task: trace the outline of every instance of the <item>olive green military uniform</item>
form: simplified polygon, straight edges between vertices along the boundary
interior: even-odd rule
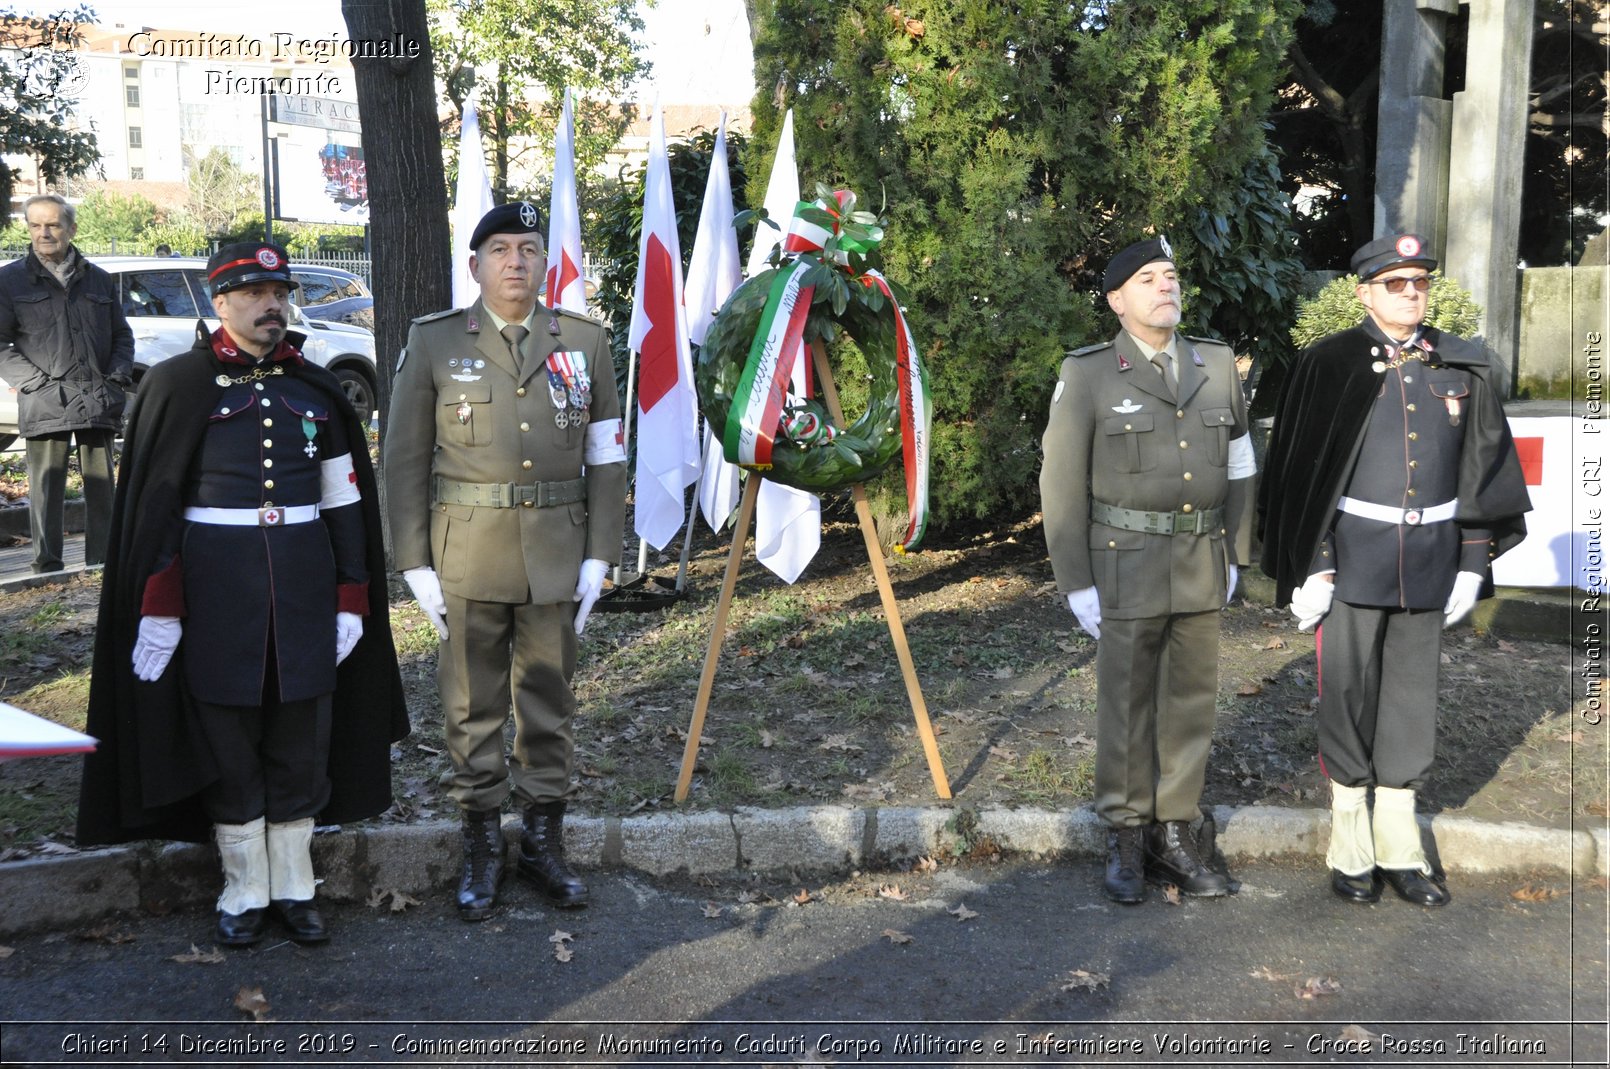
[[[394,568],[434,567],[443,588],[449,637],[440,646],[438,681],[455,772],[450,791],[463,810],[499,809],[511,789],[525,804],[563,801],[571,791],[574,697],[569,686],[577,654],[573,597],[582,560],[619,561],[624,527],[625,465],[619,439],[621,410],[605,328],[594,319],[537,307],[518,362],[482,304],[415,320],[395,377],[384,446],[384,469]],[[553,386],[546,364],[551,353],[563,353],[590,378],[590,393],[578,410],[575,396]],[[587,465],[589,434],[596,450],[599,431],[610,433],[620,459]],[[504,755],[503,730],[512,698],[516,728],[512,770]]]
[[[1231,349],[1214,341],[1176,336],[1178,387],[1161,375],[1126,331],[1110,342],[1073,352],[1063,362],[1043,440],[1041,487],[1045,531],[1057,586],[1064,594],[1095,585],[1100,601],[1096,810],[1113,827],[1195,819],[1211,737],[1216,694],[1219,612],[1227,599],[1228,565],[1247,562],[1251,529],[1250,452],[1245,404]]]

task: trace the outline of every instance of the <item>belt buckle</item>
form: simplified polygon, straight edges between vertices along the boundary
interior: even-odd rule
[[[271,527],[284,525],[285,517],[283,507],[271,506],[258,509],[258,526]]]
[[[1412,526],[1419,525],[1422,521],[1422,514],[1420,510],[1416,509],[1410,509],[1405,511],[1404,516],[1404,524]]]

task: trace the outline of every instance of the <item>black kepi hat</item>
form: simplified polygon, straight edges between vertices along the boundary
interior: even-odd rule
[[[1438,261],[1429,254],[1429,244],[1423,236],[1412,233],[1398,233],[1381,237],[1361,247],[1351,258],[1351,269],[1361,282],[1366,281],[1385,270],[1405,264],[1423,265],[1429,270],[1436,269]]]
[[[532,204],[526,201],[517,201],[495,207],[486,213],[476,226],[470,239],[469,250],[474,253],[491,235],[504,234],[542,233],[543,228],[542,213]]]
[[[255,242],[238,242],[225,245],[212,255],[207,264],[207,279],[211,292],[214,296],[247,284],[265,281],[279,282],[296,289],[300,284],[291,276],[288,254],[283,247],[269,243]]]
[[[1104,291],[1109,293],[1120,288],[1142,267],[1153,262],[1174,260],[1173,251],[1166,237],[1160,236],[1129,245],[1113,256],[1108,265],[1104,277]]]

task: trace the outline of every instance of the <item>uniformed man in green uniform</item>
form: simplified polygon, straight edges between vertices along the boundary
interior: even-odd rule
[[[546,261],[538,211],[530,203],[518,202],[491,209],[473,232],[469,265],[482,290],[474,306],[416,319],[397,368],[384,445],[384,468],[394,563],[441,634],[438,680],[453,771],[450,792],[463,812],[464,865],[456,902],[464,920],[489,917],[504,870],[501,807],[512,790],[524,812],[518,871],[557,906],[583,906],[588,891],[563,858],[562,819],[572,788],[574,696],[570,688],[579,638],[609,566],[619,561],[624,526],[625,460],[620,405],[605,328],[597,321],[537,304]],[[504,754],[504,728],[512,704],[515,726],[512,762]]]
[[[1179,335],[1180,291],[1171,248],[1164,237],[1132,244],[1113,257],[1103,279],[1109,304],[1124,329],[1110,342],[1075,350],[1063,362],[1043,440],[1041,487],[1045,531],[1055,578],[1083,629],[1097,640],[1098,724],[1095,807],[1109,828],[1105,893],[1116,902],[1143,902],[1147,880],[1172,883],[1189,895],[1217,896],[1231,892],[1229,877],[1201,849],[1190,823],[1197,817],[1215,713],[1220,611],[1234,591],[1238,567],[1249,559],[1254,463],[1243,396],[1232,350],[1219,342]]]

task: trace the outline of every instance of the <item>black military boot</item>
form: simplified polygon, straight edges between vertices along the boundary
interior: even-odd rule
[[[1107,835],[1107,863],[1103,886],[1104,892],[1109,899],[1122,904],[1136,904],[1144,901],[1147,894],[1144,877],[1144,828],[1138,827],[1109,828]]]
[[[1175,884],[1184,895],[1211,897],[1232,893],[1228,876],[1216,870],[1203,859],[1197,837],[1188,821],[1168,821],[1151,825],[1146,836],[1146,877],[1154,882]]]
[[[560,801],[548,803],[533,803],[525,809],[517,870],[520,876],[532,882],[551,903],[561,908],[573,908],[586,905],[589,891],[584,883],[565,862],[562,826],[565,803]]]
[[[497,889],[504,875],[505,843],[502,832],[500,810],[464,811],[462,815],[463,855],[463,870],[457,893],[457,905],[461,918],[467,921],[480,921],[489,917],[495,904]]]

